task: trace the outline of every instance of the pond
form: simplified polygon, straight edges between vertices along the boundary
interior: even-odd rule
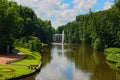
[[[41,71],[29,77],[22,79],[20,80],[120,80],[120,72],[112,69],[108,66],[105,60],[105,58],[104,53],[100,52],[99,53],[93,52],[92,47],[87,45],[79,44],[71,44],[67,45],[54,45],[49,48],[48,48],[43,51],[42,58],[42,66]]]

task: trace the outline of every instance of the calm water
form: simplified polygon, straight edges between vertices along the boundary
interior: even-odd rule
[[[20,80],[120,80],[120,72],[112,69],[106,64],[105,57],[103,54],[104,53],[97,53],[93,52],[91,47],[86,45],[63,45],[65,46],[59,45],[54,45],[50,48],[47,48],[42,55],[43,56],[42,67],[40,72],[35,74],[35,75],[22,79]]]

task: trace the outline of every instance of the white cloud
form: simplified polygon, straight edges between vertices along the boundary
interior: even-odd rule
[[[110,8],[111,8],[112,4],[110,1],[107,1],[106,3],[105,1],[104,8],[102,9],[106,10]]]
[[[81,10],[83,11],[88,10],[91,8],[92,8],[93,5],[96,4],[97,1],[95,0],[74,0],[74,3],[77,5],[75,7],[76,11],[78,10],[82,11]]]
[[[67,56],[66,58],[64,51],[62,54],[62,50],[55,48],[51,51],[52,55],[51,54],[52,58],[50,62],[51,63],[48,63],[45,67],[41,69],[41,72],[37,75],[35,80],[89,80],[91,76],[91,74],[89,73],[82,72],[82,70],[78,69],[75,68],[75,63],[73,63],[67,59]]]
[[[71,3],[62,3],[63,0],[14,0],[19,3],[17,4],[21,4],[27,6],[28,6],[35,10],[35,11],[38,16],[39,17],[45,20],[48,19],[52,21],[52,24],[54,28],[56,28],[61,25],[65,24],[70,21],[73,21],[74,20],[76,15],[78,15],[78,12],[82,12],[87,11],[91,8],[92,8],[92,7],[96,2],[96,0],[73,0],[72,4],[73,3],[74,4],[73,8],[67,8],[72,5],[69,4]],[[51,19],[51,15],[52,16],[55,15],[55,20]]]

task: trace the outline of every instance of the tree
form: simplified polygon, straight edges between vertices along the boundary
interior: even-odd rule
[[[104,47],[102,40],[99,38],[97,38],[94,43],[94,46],[93,47],[95,51],[103,51]]]
[[[12,1],[4,0],[0,0],[0,53],[7,53],[11,52],[14,46],[15,45],[13,45],[16,39],[20,39],[24,37],[28,38],[29,39],[27,36],[32,36],[36,37],[34,41],[30,44],[34,44],[31,46],[32,50],[38,50],[39,46],[38,46],[40,41],[41,44],[41,41],[45,43],[51,43],[52,41],[52,36],[55,30],[52,27],[50,19],[49,21],[44,21],[37,17],[37,16],[34,11],[30,8],[23,6],[17,4],[16,2]],[[40,40],[37,39],[39,38]]]
[[[115,0],[115,5],[119,10],[120,8],[120,0]]]
[[[20,17],[18,13],[18,9],[19,11],[17,4],[13,3],[14,4],[8,4],[10,3],[6,0],[0,0],[0,4],[1,2],[0,7],[0,15],[2,15],[2,17],[0,17],[0,21],[1,19],[0,24],[0,52],[5,53],[10,52],[12,49],[15,38],[17,35],[18,33],[19,35],[20,29],[19,22],[21,22]],[[10,51],[8,51],[9,48]]]
[[[40,38],[40,40],[44,43],[50,44],[52,41],[52,37],[55,31],[51,25],[51,22],[50,24],[51,21],[43,21],[40,19],[38,19],[37,22],[37,28],[35,32],[35,36]]]
[[[120,41],[119,37],[120,33],[120,23],[119,25],[120,21],[120,0],[115,0],[115,4],[110,9],[96,12],[91,12],[91,9],[89,14],[87,14],[76,16],[76,21],[70,22],[65,25],[61,26],[57,29],[58,31],[59,32],[63,30],[65,31],[66,37],[67,38],[65,38],[67,42],[76,43],[80,43],[80,42],[84,43],[88,43],[92,45],[96,50],[103,49],[105,45],[109,47],[120,47]],[[99,48],[100,47],[102,48]]]

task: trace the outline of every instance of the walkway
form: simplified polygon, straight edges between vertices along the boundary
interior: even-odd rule
[[[25,56],[25,54],[21,53],[19,53],[15,56],[8,56],[0,55],[0,64],[5,64],[10,61],[15,61],[23,59]]]

